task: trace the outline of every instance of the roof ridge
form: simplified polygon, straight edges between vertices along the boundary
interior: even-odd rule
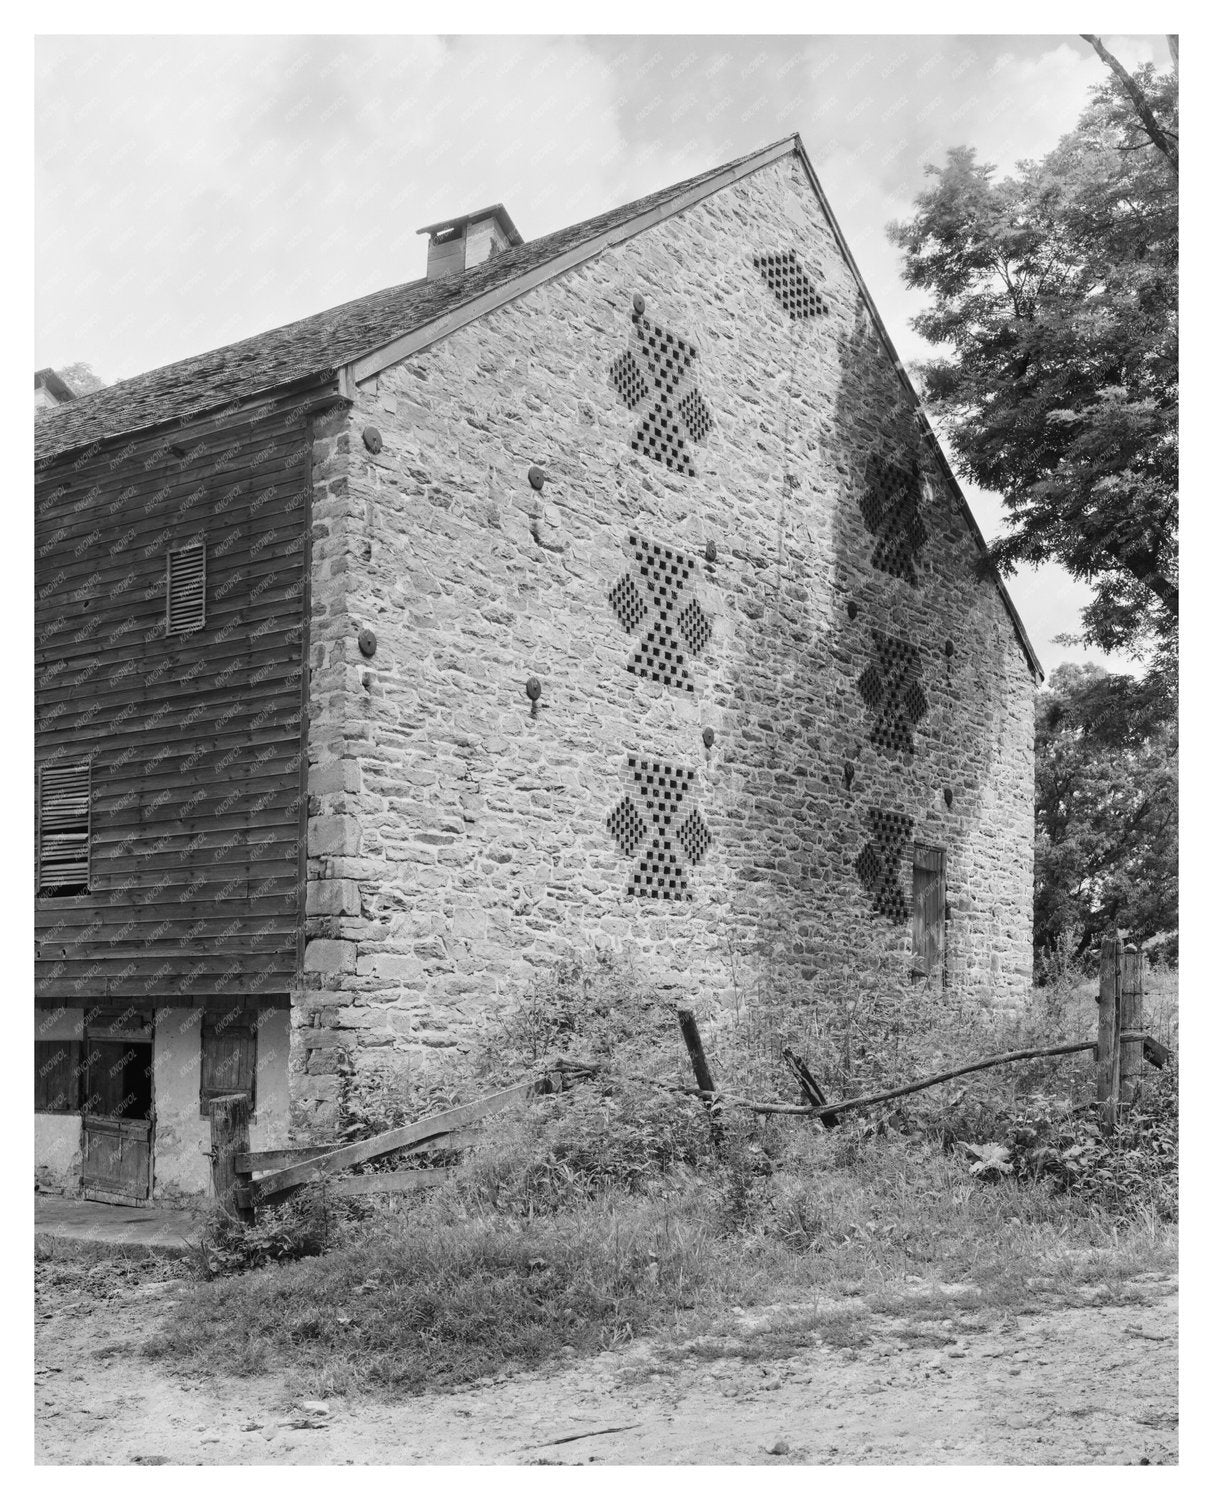
[[[457,294],[463,289],[469,298],[484,289],[475,278],[488,262],[436,281],[421,278],[368,292],[308,315],[135,374],[94,392],[83,393],[73,404],[73,429],[86,425],[91,411],[119,405],[123,395],[137,386],[160,383],[197,364],[247,350],[279,335],[286,337],[324,324],[380,299],[402,300],[406,292],[432,287],[443,292],[428,315],[405,325],[414,329],[445,314],[464,299]],[[492,260],[494,286],[510,280],[512,269],[519,274],[570,247],[570,243],[589,237],[606,222],[622,222],[713,177],[724,174],[786,142],[790,149],[796,138],[791,135],[732,160],[499,253]],[[296,368],[291,380],[330,370],[388,342],[403,326],[370,336],[364,345],[333,359],[312,359],[310,369]],[[56,445],[52,439],[56,428],[70,426],[53,418],[66,408],[47,409],[39,430],[41,457],[99,438],[95,433]],[[232,391],[218,393],[212,405],[219,406],[232,398]],[[100,437],[117,436],[130,428],[117,427]],[[167,419],[183,414],[175,409]]]

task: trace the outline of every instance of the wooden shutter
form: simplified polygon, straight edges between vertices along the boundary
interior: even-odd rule
[[[71,895],[87,892],[89,886],[90,858],[91,763],[67,766],[50,766],[42,768],[39,779],[38,822],[38,894]]]
[[[248,1096],[250,1111],[255,1103],[256,1028],[250,1019],[241,1011],[222,1014],[209,1011],[204,1013],[202,1032],[202,1057],[200,1103],[200,1114],[207,1115],[210,1100],[234,1093]]]
[[[915,977],[924,977],[930,973],[944,951],[946,901],[945,852],[941,849],[916,844],[914,848],[912,933],[913,937],[913,957],[912,972]]]
[[[205,588],[206,578],[205,545],[200,543],[168,553],[167,564],[167,617],[166,628],[168,633],[188,632],[202,627],[205,622]]]
[[[35,1111],[39,1113],[74,1113],[80,1108],[81,1043],[77,1041],[65,1040],[39,1040],[35,1039]]]

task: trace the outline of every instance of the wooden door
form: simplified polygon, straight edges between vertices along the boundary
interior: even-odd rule
[[[914,978],[925,978],[938,966],[942,968],[944,951],[946,906],[945,855],[942,849],[921,845],[914,845],[912,934],[913,940],[912,974]]]
[[[149,1028],[125,1018],[115,1024],[101,1019],[86,1025],[84,1047],[86,1063],[83,1121],[83,1190],[85,1198],[128,1204],[145,1203],[151,1196],[153,1135],[152,1086],[152,1047]]]
[[[86,1198],[104,1202],[139,1204],[149,1200],[151,1188],[152,1121],[119,1119],[85,1115],[84,1120],[83,1191]]]

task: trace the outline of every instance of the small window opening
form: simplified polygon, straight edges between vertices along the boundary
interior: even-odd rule
[[[244,1094],[248,1098],[250,1113],[255,1106],[256,1030],[255,1016],[242,1003],[222,1011],[208,1008],[203,1015],[201,1045],[202,1057],[200,1099],[200,1113],[205,1116],[213,1099],[229,1095]]]
[[[183,633],[201,628],[205,623],[206,557],[204,544],[199,543],[185,548],[169,552],[167,558],[167,633]]]
[[[89,889],[91,826],[91,762],[43,767],[39,777],[37,850],[38,858],[38,894],[52,896],[69,896],[87,893]]]

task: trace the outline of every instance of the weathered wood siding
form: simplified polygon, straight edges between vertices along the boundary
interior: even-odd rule
[[[307,573],[312,412],[325,395],[314,388],[57,458],[36,475],[36,766],[92,760],[91,876],[87,895],[36,898],[36,995],[39,999],[147,998],[284,991],[298,973],[301,947],[300,847]],[[206,537],[206,614],[204,627],[188,634],[166,634],[166,554]]]

